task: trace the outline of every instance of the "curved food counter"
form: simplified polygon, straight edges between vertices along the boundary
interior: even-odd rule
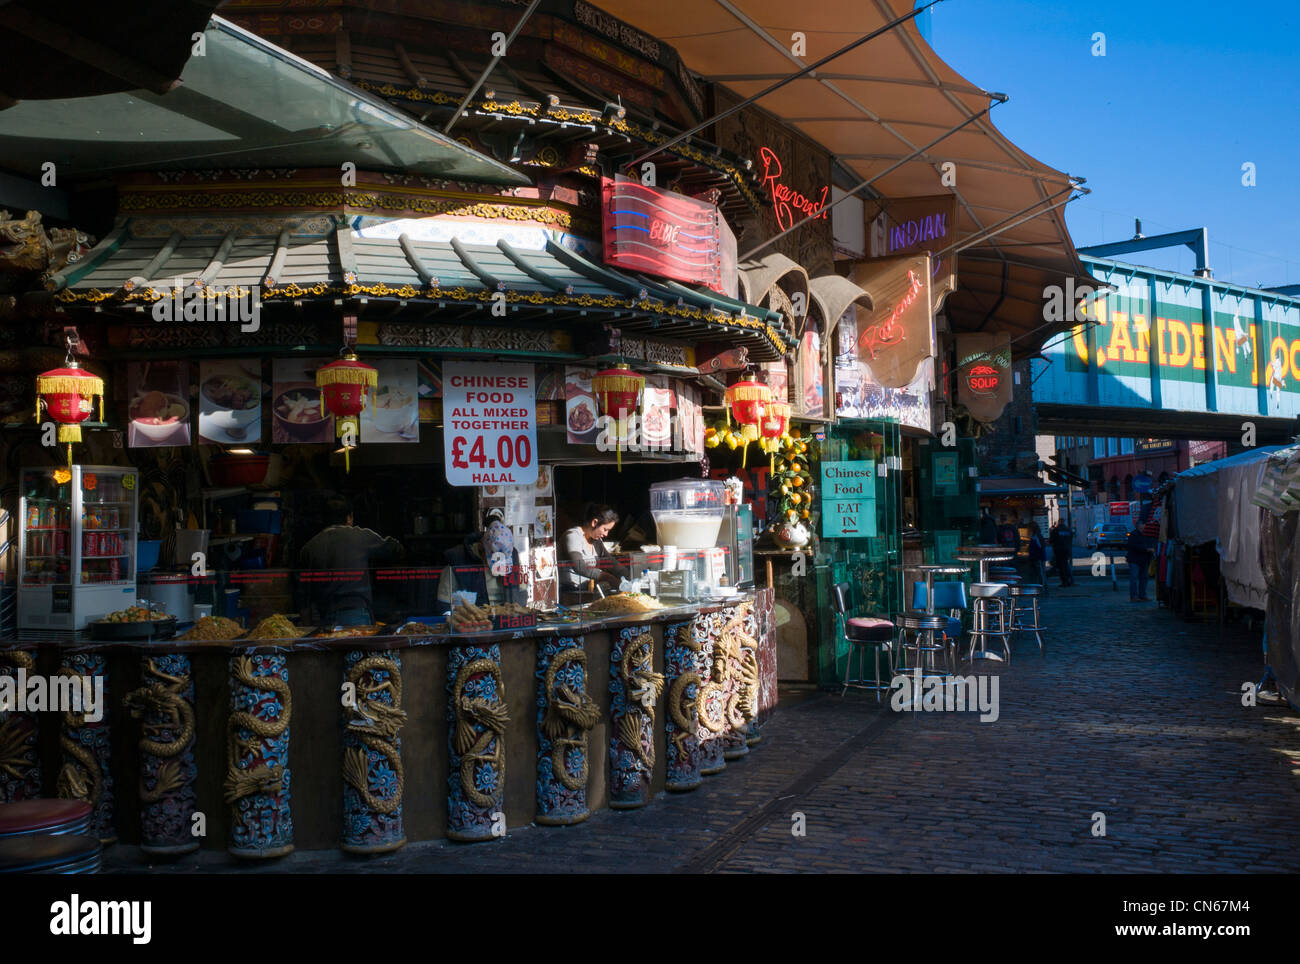
[[[382,854],[413,839],[491,840],[522,824],[577,824],[597,808],[641,808],[660,790],[689,791],[757,744],[760,721],[775,702],[775,654],[769,589],[725,603],[683,606],[643,614],[466,634],[365,636],[263,640],[0,644],[0,676],[11,675],[18,690],[29,675],[102,677],[104,713],[53,712],[20,703],[0,718],[0,799],[58,796],[84,798],[94,805],[96,830],[106,842],[120,838],[158,856],[222,848],[241,858],[276,857],[298,848]]]

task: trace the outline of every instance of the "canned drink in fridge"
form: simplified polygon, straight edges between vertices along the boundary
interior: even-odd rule
[[[109,573],[110,582],[111,581],[115,582],[120,580],[120,562],[118,559],[114,559],[110,562]]]

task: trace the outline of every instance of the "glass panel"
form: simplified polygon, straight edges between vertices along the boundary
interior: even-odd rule
[[[71,503],[70,482],[57,483],[53,470],[30,470],[24,472],[22,485],[23,567],[20,577],[23,586],[46,585],[69,582],[71,577]]]
[[[119,584],[133,584],[135,580],[135,472],[95,467],[77,467],[80,478],[81,512],[80,523],[80,585]]]

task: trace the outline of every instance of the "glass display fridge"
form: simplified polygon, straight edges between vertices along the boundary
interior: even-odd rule
[[[84,630],[89,622],[135,603],[136,591],[137,471],[127,467],[73,465],[69,468],[26,468],[21,472],[18,607],[19,632],[70,633]]]

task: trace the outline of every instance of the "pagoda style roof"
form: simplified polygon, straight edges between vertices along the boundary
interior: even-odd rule
[[[541,226],[485,226],[435,218],[384,219],[334,214],[283,216],[127,217],[83,259],[53,275],[49,285],[65,310],[136,311],[165,298],[244,296],[256,290],[262,305],[349,302],[383,318],[483,325],[533,323],[554,327],[566,321],[607,321],[622,330],[698,342],[721,341],[747,348],[752,361],[776,360],[794,344],[778,313],[727,298],[722,294],[608,268],[575,249],[582,242],[566,237],[567,247]]]

